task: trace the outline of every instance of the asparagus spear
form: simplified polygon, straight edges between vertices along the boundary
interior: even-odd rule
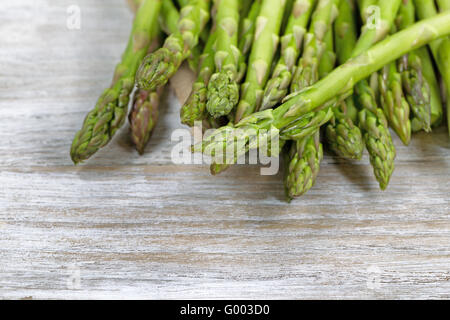
[[[251,49],[255,32],[256,25],[256,21],[261,9],[261,4],[262,0],[254,0],[249,12],[246,18],[242,19],[239,36],[239,48],[242,54],[242,59],[245,59],[249,53]]]
[[[419,57],[422,63],[422,70],[423,76],[429,86],[430,90],[431,119],[431,124],[434,126],[438,126],[442,122],[443,114],[443,109],[439,85],[437,79],[432,59],[427,47],[422,47],[415,51]],[[414,131],[422,130],[423,128],[422,122],[414,118],[412,121],[413,132]],[[414,130],[414,127],[419,129]]]
[[[159,107],[160,96],[163,90],[160,88],[155,92],[149,91],[141,89],[137,89],[134,95],[132,108],[129,117],[131,135],[131,139],[139,153],[143,154],[146,146],[156,125],[159,114],[158,106]],[[178,11],[171,0],[162,0],[160,23],[162,29],[167,35],[176,32],[179,15]],[[153,52],[160,45],[160,41],[155,40],[149,48],[149,53]],[[142,0],[138,0],[137,1],[142,2]]]
[[[320,141],[319,129],[311,135],[297,141],[293,141],[287,157],[288,161],[285,180],[285,188],[288,199],[291,200],[304,194],[311,189],[314,185],[320,169],[320,164],[323,158],[323,147]]]
[[[238,105],[235,120],[237,122],[244,117],[252,113],[259,108],[262,100],[263,90],[268,78],[270,72],[270,68],[276,51],[279,39],[279,34],[281,22],[283,16],[285,1],[263,0],[262,3],[260,13],[256,21],[255,36],[249,60],[246,79],[241,88],[241,99]]]
[[[161,0],[145,0],[137,11],[128,45],[123,55],[121,63],[117,65],[112,85],[101,95],[94,109],[88,113],[84,121],[82,129],[76,134],[71,147],[71,158],[75,164],[79,163],[89,158],[101,148],[109,142],[116,132],[123,124],[126,117],[130,94],[133,89],[136,71],[140,63],[147,52],[153,37],[156,35],[158,17],[161,6]]]
[[[409,145],[411,138],[411,133],[410,110],[408,102],[406,100],[402,90],[402,81],[400,73],[397,70],[396,63],[390,63],[383,68],[379,75],[379,86],[381,94],[381,105],[383,106],[384,112],[391,126],[405,145]]]
[[[239,7],[239,0],[218,0],[216,19],[216,29],[217,37],[215,45],[215,56],[216,72],[212,75],[208,85],[207,98],[207,109],[211,116],[215,118],[228,115],[239,101],[239,88],[238,84],[239,72],[239,62],[241,53],[238,48]]]
[[[371,84],[366,80],[359,82],[355,87],[355,100],[360,109],[359,120],[358,126],[362,131],[366,147],[368,151],[375,176],[382,190],[386,189],[395,168],[394,160],[396,156],[396,152],[383,110],[379,109],[372,80],[374,75],[371,76]],[[380,0],[375,3],[363,0],[359,2],[362,19],[366,23],[352,53],[353,56],[366,49],[386,36],[391,28],[401,3],[399,0],[392,1],[384,0]],[[371,5],[377,5],[379,9],[379,17],[375,17],[381,21],[369,21],[367,16]],[[374,26],[370,24],[376,22],[380,25]]]
[[[337,155],[342,158],[352,160],[359,160],[362,158],[364,147],[364,143],[362,134],[360,128],[356,126],[354,121],[350,115],[350,108],[355,108],[352,97],[350,97],[333,110],[334,114],[333,118],[326,128],[326,136],[330,149]]]
[[[387,122],[382,110],[378,109],[373,112],[367,109],[363,109],[359,114],[359,125],[363,132],[366,145],[370,155],[370,159],[376,178],[380,185],[381,190],[385,190],[387,187],[394,169],[394,162],[396,155],[392,140],[387,131],[389,131]]]
[[[296,0],[293,5],[292,11],[285,31],[281,39],[281,56],[274,71],[270,80],[269,80],[265,89],[261,110],[264,110],[273,107],[281,101],[286,95],[292,79],[292,73],[300,53],[301,47],[308,23],[316,1],[314,0]]]
[[[334,35],[333,28],[329,28],[324,38],[324,51],[318,67],[319,78],[324,78],[330,72],[333,70],[336,64],[337,58],[335,51]]]
[[[339,14],[334,25],[335,45],[336,53],[338,61],[340,64],[344,63],[350,59],[352,55],[354,47],[357,41],[358,36],[357,33],[357,18],[355,13],[356,9],[354,0],[341,0],[339,7],[338,6]]]
[[[138,86],[146,90],[153,90],[167,83],[168,79],[173,76],[180,66],[182,62],[190,56],[192,49],[198,44],[199,35],[209,19],[209,10],[210,0],[190,0],[188,4],[182,8],[177,32],[172,34],[166,39],[162,48],[144,58],[144,60],[139,68],[136,76]]]
[[[320,164],[323,157],[323,147],[320,141],[320,128],[310,123],[311,129],[316,131],[302,138],[299,138],[293,142],[287,156],[289,163],[287,167],[287,173],[285,177],[285,184],[286,194],[289,200],[301,196],[310,190],[314,185],[320,169]],[[334,69],[336,58],[334,51],[333,31],[332,28],[329,28],[324,38],[325,46],[325,51],[322,56],[318,70],[321,77],[323,77]],[[285,130],[284,135],[288,132],[292,134],[292,130]],[[306,134],[308,130],[304,130],[301,134]],[[328,114],[323,113],[326,118]]]
[[[326,128],[326,137],[330,148],[334,153],[343,158],[350,159],[361,159],[364,147],[364,144],[361,131],[355,124],[357,111],[352,97],[350,97],[333,110],[334,114],[333,118]],[[343,63],[348,60],[351,56],[353,48],[357,40],[356,21],[354,11],[355,11],[354,2],[351,0],[341,0],[339,7],[339,15],[335,22],[334,32],[335,38],[336,54],[339,62]],[[323,61],[329,55],[325,53],[321,61],[321,66],[323,66]]]
[[[279,133],[283,129],[301,122],[306,123],[303,127],[299,127],[300,131],[309,129],[308,122],[318,123],[314,121],[317,109],[328,110],[337,103],[348,97],[349,93],[356,83],[366,78],[387,64],[396,60],[403,55],[435,40],[450,34],[450,12],[444,12],[432,18],[421,21],[383,40],[358,56],[353,58],[346,63],[333,70],[330,74],[315,84],[286,98],[286,102],[274,110],[270,109],[252,114],[233,126],[221,127],[200,143],[193,146],[192,151],[197,152],[203,152],[207,154],[213,154],[216,148],[223,148],[224,144],[230,143],[236,139],[244,142],[245,147],[234,151],[235,160],[250,149],[258,148],[257,135],[267,136]]]
[[[358,56],[365,51],[371,46],[384,38],[388,35],[390,31],[400,6],[402,0],[379,0],[377,4],[379,8],[380,17],[379,26],[375,28],[369,25],[364,26],[361,36],[360,36],[352,53],[352,57]],[[361,12],[367,12],[367,7],[364,7],[368,4],[361,5]]]
[[[208,40],[200,60],[199,74],[198,78],[194,84],[191,94],[187,101],[183,106],[181,110],[181,117],[182,123],[193,127],[195,121],[204,121],[208,116],[206,111],[207,91],[207,87],[211,76],[214,71],[215,66],[214,61],[214,54],[213,45],[215,42],[216,33],[213,33],[213,37]],[[261,0],[254,1],[247,17],[242,21],[240,33],[240,39],[239,48],[242,53],[241,57],[243,61],[240,63],[245,63],[245,59],[250,51],[253,37],[255,30],[255,23],[261,7]],[[212,28],[214,31],[215,27]]]
[[[442,39],[442,42],[439,48],[437,56],[438,56],[438,64],[440,67],[446,94],[447,110],[447,117],[449,134],[450,136],[450,37],[445,37],[447,38]],[[437,0],[438,5],[441,12],[446,11],[450,11],[450,0]]]
[[[204,121],[207,117],[206,107],[207,97],[207,87],[214,70],[214,53],[213,46],[216,40],[216,33],[214,32],[210,35],[200,60],[200,64],[198,73],[198,77],[193,85],[192,91],[189,97],[182,107],[180,112],[181,122],[189,126],[193,127],[196,121]]]
[[[327,30],[331,28],[332,24],[337,16],[338,10],[338,0],[319,0],[317,7],[313,15],[310,27],[308,33],[305,38],[305,46],[303,54],[299,61],[293,76],[291,86],[291,92],[296,92],[311,85],[319,80],[319,64],[325,47],[324,40]]]
[[[404,93],[415,117],[421,123],[421,127],[427,132],[431,131],[431,104],[430,87],[426,79],[423,75],[422,61],[416,50],[404,56],[398,61],[399,71],[401,74]],[[411,25],[415,22],[415,8],[412,0],[404,0],[400,7],[396,23],[397,27],[401,30]]]
[[[135,95],[132,109],[129,115],[129,119],[131,132],[131,138],[137,150],[140,154],[144,154],[144,149],[148,142],[158,119],[159,113],[158,109],[162,87],[155,92],[151,92],[143,90],[139,90]]]

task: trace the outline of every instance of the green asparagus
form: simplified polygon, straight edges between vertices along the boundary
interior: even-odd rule
[[[315,0],[296,0],[293,5],[292,11],[285,31],[281,39],[281,57],[279,60],[270,80],[269,80],[265,89],[263,101],[261,107],[261,111],[273,107],[281,101],[286,95],[292,79],[292,73],[300,53],[301,48],[308,23],[316,2]]]
[[[216,33],[214,32],[210,35],[200,60],[200,64],[198,73],[198,77],[193,85],[191,93],[189,97],[182,107],[180,112],[181,122],[189,126],[194,127],[195,122],[204,120],[209,116],[206,110],[207,96],[207,87],[215,67],[213,46],[216,40]]]
[[[390,63],[383,68],[379,75],[379,87],[381,94],[381,104],[389,123],[405,145],[409,145],[411,138],[411,133],[410,110],[409,105],[403,93],[402,86],[402,79],[400,74],[397,70],[396,63]]]
[[[323,158],[323,148],[320,142],[320,137],[319,130],[311,135],[297,141],[293,141],[287,157],[288,163],[286,170],[285,185],[286,194],[289,200],[291,200],[304,194],[313,187],[320,169],[320,164]]]
[[[137,150],[142,155],[155,127],[159,114],[158,108],[162,87],[156,92],[151,92],[143,90],[139,90],[135,95],[134,100],[133,107],[129,115],[129,119],[131,132],[131,138]]]
[[[248,14],[241,22],[239,36],[239,48],[242,54],[242,59],[245,59],[249,53],[251,49],[253,42],[256,26],[256,21],[261,9],[261,4],[262,0],[255,0],[252,5]]]
[[[238,105],[235,117],[235,122],[252,113],[259,108],[262,101],[263,91],[269,75],[271,66],[279,40],[279,34],[281,22],[283,15],[285,2],[274,0],[263,0],[260,12],[256,22],[255,35],[249,60],[246,79],[241,88],[241,99]]]
[[[365,142],[370,155],[370,161],[374,169],[374,173],[381,189],[385,190],[387,187],[394,169],[394,162],[396,155],[395,149],[393,145],[392,140],[387,132],[388,128],[387,122],[382,110],[378,109],[374,112],[364,108],[359,114],[359,127],[363,130]]]
[[[357,111],[354,102],[353,97],[350,97],[333,110],[334,116],[326,128],[326,136],[329,147],[334,153],[343,158],[350,159],[361,159],[364,147],[364,143],[360,129],[355,124]],[[357,40],[357,34],[354,2],[351,0],[341,0],[339,8],[339,15],[335,22],[334,32],[335,36],[336,55],[340,63],[345,63],[351,56],[353,48]],[[321,61],[321,68],[323,68],[323,61],[329,54],[325,53]]]
[[[312,130],[316,127],[315,132],[302,138],[298,138],[293,142],[289,151],[286,156],[289,160],[289,165],[285,167],[287,171],[285,179],[286,194],[289,200],[301,196],[310,190],[315,183],[323,156],[323,147],[320,141],[320,127],[310,124],[310,129],[303,130],[303,134],[310,130]],[[325,48],[318,70],[321,77],[332,71],[336,61],[336,57],[334,53],[333,28],[329,28],[324,38]],[[292,133],[290,129],[284,132],[285,136],[287,132]],[[318,119],[317,115],[315,118]]]
[[[444,12],[432,18],[421,21],[397,33],[386,38],[358,56],[353,58],[337,68],[326,77],[310,87],[287,97],[286,102],[275,110],[269,109],[248,116],[232,127],[221,127],[200,143],[193,146],[192,151],[197,152],[203,152],[208,155],[215,149],[227,143],[227,139],[223,140],[224,136],[232,137],[232,141],[237,139],[245,142],[245,148],[234,152],[235,160],[250,149],[257,148],[259,144],[254,140],[259,134],[268,135],[279,134],[281,130],[298,121],[308,122],[308,115],[319,108],[329,108],[348,96],[349,91],[360,81],[365,79],[385,65],[396,60],[408,52],[415,50],[435,40],[450,34],[450,12]]]
[[[450,42],[449,37],[444,37],[431,42],[429,45],[435,61],[440,72],[444,83],[447,90],[445,91],[450,92]],[[424,19],[434,17],[437,13],[437,9],[433,1],[421,0],[414,0],[414,3],[417,10],[417,14],[420,19]],[[447,114],[449,125],[449,131],[450,129],[450,99],[447,97]],[[447,12],[448,10],[447,1],[438,2],[442,10]]]
[[[443,38],[437,54],[438,66],[439,64],[442,76],[446,95],[447,109],[447,123],[450,136],[450,37],[445,37],[447,38]],[[446,11],[450,11],[450,0],[437,0],[438,5],[441,12]]]
[[[239,87],[238,83],[239,73],[239,64],[241,53],[238,47],[239,9],[239,0],[218,0],[216,19],[216,31],[217,37],[215,45],[215,56],[216,72],[212,75],[208,85],[207,98],[207,109],[211,116],[215,118],[228,115],[238,103],[239,97]]]
[[[190,0],[188,4],[181,9],[180,18],[177,32],[170,35],[165,41],[163,47],[146,57],[139,68],[136,76],[138,87],[147,90],[154,90],[161,86],[165,85],[178,69],[183,61],[189,57],[193,48],[198,44],[199,36],[209,19],[209,12],[210,0]]]
[[[147,52],[153,37],[156,36],[158,28],[157,23],[161,5],[161,0],[145,0],[137,11],[128,45],[121,62],[116,68],[113,82],[110,88],[106,89],[99,99],[94,109],[88,113],[84,121],[82,129],[77,133],[73,141],[71,149],[71,157],[74,163],[76,164],[88,159],[101,148],[109,142],[116,132],[123,124],[126,117],[131,91],[133,90],[136,71],[140,63]]]
[[[291,92],[296,92],[305,88],[311,85],[319,80],[319,66],[322,55],[325,49],[324,39],[328,29],[332,29],[332,25],[338,14],[338,8],[337,6],[339,1],[335,0],[319,0],[316,10],[314,12],[309,30],[305,38],[305,45],[303,54],[298,63],[292,79],[291,88]]]
[[[421,122],[421,127],[427,132],[431,131],[431,104],[430,87],[426,79],[423,75],[422,61],[416,50],[402,57],[398,62],[398,67],[401,74],[404,93],[414,115],[417,120]],[[412,0],[403,0],[396,20],[396,25],[399,30],[403,29],[411,25],[415,22],[415,8]]]
[[[437,126],[442,123],[443,115],[443,107],[441,98],[440,89],[433,63],[432,58],[427,47],[422,47],[415,51],[421,60],[422,64],[422,70],[423,76],[430,88],[431,119],[431,123],[433,126]],[[413,118],[412,125],[414,129],[415,122],[420,131],[423,129],[422,122]]]

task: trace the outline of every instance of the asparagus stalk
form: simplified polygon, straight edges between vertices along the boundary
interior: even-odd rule
[[[427,132],[431,131],[431,102],[430,87],[426,79],[423,75],[422,61],[416,50],[400,58],[398,62],[399,71],[401,74],[404,93],[414,115],[417,120],[421,123],[421,127]],[[411,25],[415,22],[415,8],[412,0],[404,0],[400,7],[396,23],[398,29],[403,29]]]
[[[446,95],[447,111],[447,121],[449,133],[450,136],[450,37],[445,37],[447,38],[442,39],[442,42],[439,48],[437,56],[438,56],[438,64],[440,68],[442,76]],[[450,11],[450,0],[437,0],[438,5],[441,12],[446,11]]]
[[[450,91],[450,41],[448,37],[444,37],[431,42],[429,45],[435,61],[440,72],[448,93]],[[433,1],[421,0],[414,0],[414,3],[417,10],[417,14],[420,19],[424,19],[434,17],[437,13],[437,9]],[[449,126],[450,129],[450,100],[447,96],[447,114]],[[442,1],[438,2],[440,7],[443,11],[447,11],[448,7],[446,4],[447,2]]]
[[[370,8],[378,5],[379,0],[356,0],[358,4],[358,6],[360,10],[360,15],[362,19],[363,24],[366,24],[371,14],[375,14],[374,13]]]
[[[246,79],[241,88],[241,99],[238,105],[235,120],[237,122],[241,119],[257,110],[262,102],[263,90],[269,76],[271,64],[275,54],[279,40],[279,34],[281,22],[283,16],[285,1],[269,0],[263,0],[262,3],[260,13],[256,21],[255,36],[249,60]]]
[[[131,132],[131,138],[138,152],[142,155],[147,144],[153,132],[159,116],[159,112],[158,108],[162,91],[162,87],[155,92],[151,92],[143,90],[139,90],[135,95],[132,109],[129,115],[130,128]]]
[[[253,3],[248,15],[247,18],[243,19],[241,24],[240,31],[240,39],[239,48],[243,54],[241,56],[242,60],[239,64],[245,64],[250,51],[252,47],[256,26],[256,21],[261,9],[262,0],[255,0]],[[217,175],[223,172],[228,169],[231,165],[224,163],[212,163],[210,167],[210,171],[212,175]],[[283,141],[280,145],[285,143]],[[282,148],[280,147],[280,153]]]
[[[293,141],[287,157],[288,161],[285,180],[285,188],[288,199],[291,200],[304,194],[310,190],[314,185],[320,169],[320,164],[323,158],[323,147],[320,141],[320,131],[316,129],[316,132],[302,139],[295,141]]]
[[[316,131],[310,135],[300,138],[293,142],[287,156],[289,160],[289,164],[287,167],[287,173],[285,177],[285,184],[286,194],[289,200],[301,196],[310,190],[314,185],[320,169],[320,164],[323,157],[323,147],[320,141],[320,128],[316,126],[311,125],[311,129]],[[336,57],[334,50],[333,32],[332,28],[329,28],[324,38],[325,46],[325,51],[322,56],[318,70],[321,77],[325,76],[335,67]],[[310,130],[304,130],[303,134]],[[328,114],[323,113],[326,118]],[[290,131],[288,129],[285,134]]]
[[[432,59],[427,47],[422,47],[415,51],[419,57],[422,63],[422,71],[424,79],[428,83],[430,90],[431,119],[431,124],[434,126],[438,126],[442,122],[443,114],[443,108],[440,91],[439,83],[438,83]],[[413,119],[412,123],[413,131],[418,131],[413,129],[415,126],[419,130],[423,129],[422,121],[415,119]]]
[[[216,34],[214,31],[210,36],[207,42],[203,53],[201,57],[199,66],[198,77],[193,85],[192,91],[189,97],[182,107],[180,112],[181,122],[189,126],[193,127],[196,121],[204,121],[207,117],[206,105],[207,101],[207,87],[215,67],[213,46],[216,40]]]
[[[362,134],[360,128],[356,126],[354,121],[350,115],[351,112],[351,108],[355,108],[352,97],[350,97],[333,110],[334,114],[333,118],[326,128],[326,136],[330,149],[337,155],[342,158],[350,160],[359,160],[362,158],[364,147],[364,143]]]
[[[116,68],[112,85],[101,95],[94,109],[88,113],[85,119],[81,130],[76,134],[71,147],[71,157],[74,163],[76,164],[88,159],[101,148],[109,142],[116,132],[123,124],[126,117],[130,95],[133,89],[136,71],[140,63],[147,52],[153,37],[156,35],[158,17],[161,7],[161,0],[145,0],[137,11],[129,41],[121,62]]]
[[[450,34],[450,12],[444,12],[432,18],[421,21],[395,34],[376,44],[368,50],[335,69],[327,76],[315,84],[286,98],[286,102],[274,110],[270,109],[255,113],[243,119],[235,125],[220,128],[200,143],[193,146],[192,151],[201,152],[212,155],[216,148],[221,148],[228,143],[233,143],[236,139],[243,142],[245,147],[234,151],[235,160],[250,149],[258,148],[257,135],[267,136],[280,134],[280,130],[301,123],[305,125],[298,127],[300,132],[310,128],[309,123],[316,123],[315,118],[318,108],[322,111],[329,110],[332,115],[331,107],[345,99],[356,83],[366,78],[387,64],[396,60],[406,53],[417,49],[435,40]]]
[[[261,9],[261,4],[262,0],[254,0],[249,12],[246,18],[242,19],[239,35],[239,48],[242,54],[241,56],[243,60],[247,57],[251,49],[255,32],[256,25],[256,21]]]
[[[146,146],[152,134],[159,116],[159,109],[160,96],[163,90],[160,88],[155,92],[149,91],[141,89],[137,89],[134,95],[132,108],[129,117],[131,139],[139,153],[143,154]],[[176,32],[179,15],[178,11],[171,0],[163,0],[161,8],[160,24],[162,29],[167,35]],[[155,40],[149,48],[149,53],[153,52],[160,45],[160,41]],[[143,0],[136,0],[140,2]]]
[[[363,109],[359,114],[359,125],[363,132],[366,145],[370,155],[370,159],[376,178],[380,185],[381,190],[385,190],[387,187],[394,169],[394,162],[396,155],[395,149],[390,136],[387,122],[381,109],[377,109],[373,112],[367,109]]]
[[[181,109],[181,122],[192,127],[196,121],[204,121],[209,116],[206,110],[207,94],[207,87],[211,76],[215,69],[213,46],[216,40],[216,35],[214,32],[208,40],[200,60],[199,75],[193,86],[190,96]],[[242,21],[239,38],[240,38],[239,48],[242,53],[241,58],[243,60],[239,63],[244,63],[250,51],[255,29],[255,23],[260,11],[261,5],[261,0],[254,1],[247,17]],[[211,29],[214,30],[215,26]]]
[[[384,38],[388,35],[390,31],[400,6],[402,0],[380,0],[376,3],[379,8],[380,17],[379,25],[375,27],[369,24],[365,25],[363,28],[361,36],[360,36],[352,53],[352,57],[356,57],[365,51],[371,46]],[[369,2],[360,6],[362,13],[367,12],[368,8],[367,5],[370,4],[370,0]]]
[[[402,79],[400,74],[397,70],[396,63],[390,63],[383,68],[379,75],[379,87],[381,94],[381,104],[389,122],[389,123],[405,145],[409,145],[411,138],[411,133],[410,110],[409,105],[403,93],[402,86]]]
[[[182,8],[177,32],[170,35],[166,40],[162,48],[144,58],[144,60],[139,68],[136,78],[138,86],[146,90],[154,90],[161,86],[165,85],[178,69],[183,61],[189,57],[193,48],[197,45],[201,31],[209,19],[209,10],[210,0],[190,0],[188,4]]]
[[[337,0],[319,0],[317,7],[313,15],[309,31],[305,38],[305,46],[303,54],[299,61],[293,76],[291,86],[291,92],[296,92],[311,85],[319,80],[319,64],[325,48],[324,40],[327,30],[331,28],[332,24],[336,18],[338,13]]]
[[[355,13],[356,9],[354,0],[341,0],[339,7],[338,6],[339,14],[334,25],[335,45],[336,53],[338,61],[340,64],[344,63],[350,59],[352,55],[354,47],[356,43],[358,38],[357,31],[357,18]]]
[[[375,176],[382,190],[386,189],[395,168],[395,162],[396,152],[383,110],[379,109],[373,84],[377,74],[371,76],[370,83],[366,80],[359,82],[355,87],[356,96],[355,100],[360,108],[359,121],[358,125],[362,132],[367,150],[368,150]],[[352,55],[353,56],[366,49],[386,36],[392,27],[397,12],[401,4],[399,0],[394,1],[380,0],[375,3],[363,0],[359,1],[361,14],[362,18],[365,23],[361,36],[358,40]],[[370,21],[367,14],[372,13],[370,9],[372,5],[377,5],[379,10],[379,17],[374,17],[374,21]],[[376,88],[377,92],[379,91],[378,80]],[[378,23],[378,25],[372,25],[373,22]]]
[[[261,110],[264,110],[273,107],[281,101],[286,95],[292,79],[292,73],[300,53],[302,43],[310,17],[316,2],[315,0],[296,0],[293,5],[291,14],[289,18],[287,26],[281,39],[281,56],[274,71],[270,80],[269,80],[265,89]]]
[[[361,159],[364,147],[364,144],[361,131],[355,124],[357,111],[352,96],[333,110],[334,116],[326,128],[326,136],[329,147],[334,153],[343,158],[348,159]],[[334,29],[335,37],[336,54],[339,62],[343,63],[348,60],[351,56],[353,48],[357,40],[357,36],[354,1],[350,0],[341,0],[339,7],[339,15],[336,20]],[[328,54],[326,52],[321,61],[321,67],[325,58],[327,59]]]
[[[438,4],[440,10],[443,11],[450,11],[450,1],[448,0],[437,0],[437,4]]]
[[[238,84],[239,72],[239,62],[241,53],[238,48],[239,9],[239,0],[218,0],[216,19],[217,29],[216,28],[217,37],[215,45],[215,56],[216,72],[212,75],[208,85],[207,98],[207,109],[211,116],[215,118],[228,115],[238,103],[239,97],[239,88]]]

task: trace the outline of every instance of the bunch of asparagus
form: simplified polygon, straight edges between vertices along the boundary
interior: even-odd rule
[[[200,152],[213,157],[212,173],[216,174],[225,170],[252,149],[267,147],[266,141],[280,140],[279,146],[270,156],[283,156],[285,160],[285,188],[288,199],[299,197],[312,188],[319,173],[324,148],[349,161],[361,160],[365,147],[369,154],[375,177],[383,190],[387,188],[393,172],[396,153],[389,126],[406,146],[410,143],[413,132],[422,131],[430,132],[441,124],[445,113],[443,106],[446,98],[448,122],[450,128],[450,0],[326,0],[154,0],[129,0],[136,12],[128,46],[116,70],[112,84],[100,97],[95,107],[87,116],[72,145],[71,156],[75,164],[86,160],[107,144],[125,121],[130,100],[132,105],[129,117],[132,140],[142,154],[158,119],[158,101],[164,86],[186,60],[197,75],[190,97],[181,108],[181,122],[191,127],[198,123],[217,130],[192,148],[193,152]],[[235,149],[223,159],[223,151],[237,143],[244,147]]]

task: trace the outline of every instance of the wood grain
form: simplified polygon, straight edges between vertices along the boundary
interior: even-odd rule
[[[206,166],[176,166],[170,162],[171,132],[179,127],[179,104],[172,90],[166,91],[160,122],[145,155],[141,157],[132,149],[126,126],[109,145],[83,166],[73,167],[69,158],[69,146],[84,117],[110,79],[127,40],[132,16],[124,1],[77,0],[82,16],[81,30],[66,29],[67,9],[72,1],[19,0],[0,3],[0,116],[3,121],[0,129],[0,297],[5,299],[36,298],[294,298],[298,299],[321,298],[450,298],[450,203],[449,198],[450,144],[444,127],[431,135],[417,134],[408,149],[395,140],[398,151],[397,167],[388,192],[379,192],[366,156],[361,162],[347,163],[327,154],[316,186],[308,195],[290,204],[284,201],[281,176],[260,176],[258,167],[236,166],[221,176],[211,177]]]

